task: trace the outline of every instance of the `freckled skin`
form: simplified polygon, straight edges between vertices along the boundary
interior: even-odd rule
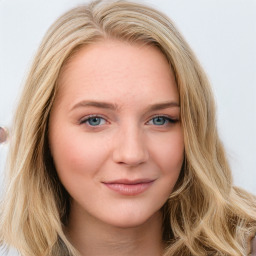
[[[84,218],[93,219],[95,224],[103,223],[116,227],[124,228],[137,227],[144,224],[150,219],[158,218],[160,209],[166,201],[178,178],[184,157],[184,145],[182,128],[179,120],[180,111],[179,107],[171,107],[155,111],[145,112],[149,105],[170,101],[179,103],[179,97],[175,80],[168,63],[164,56],[158,49],[151,46],[132,45],[124,42],[108,40],[110,41],[99,42],[81,49],[72,59],[64,69],[59,79],[60,90],[51,112],[49,126],[49,138],[51,151],[60,180],[71,196],[72,200],[71,216],[78,221]],[[132,196],[125,196],[109,189],[102,183],[119,179],[151,179],[155,181],[145,192]],[[106,109],[90,106],[73,108],[76,103],[83,100],[106,102],[119,106],[116,110]],[[170,117],[179,121],[156,126],[152,119],[156,115]],[[82,122],[90,115],[96,115],[102,117],[100,125],[90,126],[88,122]]]

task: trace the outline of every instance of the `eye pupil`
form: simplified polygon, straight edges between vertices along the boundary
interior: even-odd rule
[[[102,119],[97,117],[93,117],[88,119],[88,123],[93,126],[98,125],[100,124],[101,120]]]
[[[166,121],[164,117],[156,117],[154,118],[153,119],[153,123],[156,125],[161,125],[165,124],[165,120]]]

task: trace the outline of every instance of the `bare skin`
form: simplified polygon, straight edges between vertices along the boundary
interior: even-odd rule
[[[179,96],[174,76],[169,64],[163,54],[156,48],[152,46],[133,45],[124,42],[109,40],[81,48],[62,71],[59,80],[60,88],[50,116],[49,127],[49,139],[51,151],[59,178],[71,197],[71,206],[69,220],[66,231],[69,238],[82,256],[159,256],[163,254],[162,230],[162,220],[161,209],[168,198],[179,176],[184,157],[184,147],[183,134],[180,118]]]
[[[155,216],[139,227],[127,228],[125,229],[108,225],[103,223],[99,223],[90,216],[73,221],[75,219],[71,216],[68,228],[67,233],[75,247],[78,248],[82,256],[121,256],[131,256],[129,255],[140,256],[144,255],[151,256],[162,256],[163,254],[164,245],[162,241],[162,228],[161,230],[162,217],[160,213],[159,216]]]

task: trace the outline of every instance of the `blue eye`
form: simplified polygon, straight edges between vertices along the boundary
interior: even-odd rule
[[[170,123],[174,123],[178,121],[176,120],[174,120],[165,116],[157,116],[153,118],[149,121],[149,124],[152,124],[158,126],[162,126],[166,125]]]
[[[98,126],[103,125],[107,122],[106,121],[104,118],[97,116],[91,116],[93,117],[85,118],[87,119],[81,121],[81,123],[85,123],[89,125],[90,126]]]
[[[152,119],[154,125],[163,125],[167,122],[167,118],[159,116]]]

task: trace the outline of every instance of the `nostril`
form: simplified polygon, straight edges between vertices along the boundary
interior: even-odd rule
[[[131,148],[127,148],[127,146],[123,146],[122,148],[119,148],[114,152],[113,157],[114,161],[120,164],[123,164],[131,166],[136,166],[141,164],[147,161],[148,157],[148,154],[146,150],[142,149]]]
[[[0,127],[0,144],[6,142],[8,137],[8,130],[6,128],[2,127]]]
[[[141,133],[141,131],[139,131],[137,126],[132,125],[128,126],[128,125],[123,127],[123,129],[120,129],[119,133],[115,138],[113,142],[113,155],[112,155],[114,162],[125,165],[130,166],[136,166],[141,164],[147,162],[148,158],[148,150],[146,140]]]

